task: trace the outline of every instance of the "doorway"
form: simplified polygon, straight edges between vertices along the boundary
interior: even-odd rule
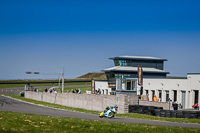
[[[166,102],[170,101],[169,100],[169,91],[166,91]]]
[[[174,90],[174,96],[173,101],[176,102],[177,100],[177,90]]]
[[[159,97],[161,103],[162,100],[162,90],[159,90]]]
[[[132,80],[126,80],[126,90],[136,90],[136,81]]]
[[[153,102],[153,98],[155,94],[155,90],[152,90],[152,100]]]
[[[127,80],[127,90],[131,90],[132,89],[131,86],[131,81],[129,80]]]
[[[194,104],[198,103],[199,95],[198,96],[199,91],[198,90],[194,90]]]

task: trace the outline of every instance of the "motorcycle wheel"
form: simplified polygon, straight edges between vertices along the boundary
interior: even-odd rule
[[[113,111],[112,113],[111,111],[108,116],[108,118],[112,118],[114,115]]]
[[[103,118],[104,112],[101,112],[99,116],[101,118]]]

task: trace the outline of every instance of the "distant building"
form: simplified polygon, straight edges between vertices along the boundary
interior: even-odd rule
[[[153,57],[149,57],[133,56],[120,56],[118,57],[108,58],[111,59],[114,61],[115,67],[109,68],[103,70],[107,76],[108,83],[111,88],[115,89],[116,85],[116,79],[122,79],[133,78],[137,78],[137,67],[138,65],[142,66],[143,70],[143,77],[146,78],[166,78],[166,75],[170,72],[166,72],[163,70],[164,66],[164,61],[168,61],[165,59],[157,58]]]
[[[152,101],[154,94],[159,98],[160,102],[167,102],[170,100],[175,101],[182,104],[183,108],[192,108],[192,105],[196,103],[200,103],[200,73],[188,73],[186,78],[167,78],[167,74],[169,74],[169,72],[164,71],[164,61],[168,60],[154,57],[132,56],[120,56],[118,57],[108,58],[113,60],[115,65],[114,67],[108,68],[103,70],[107,76],[107,81],[104,82],[100,81],[95,81],[95,88],[100,88],[103,95],[104,94],[109,94],[107,95],[118,94],[139,95],[141,90],[140,91],[141,86],[138,86],[137,66],[140,65],[143,70],[143,95],[148,95],[150,101]]]

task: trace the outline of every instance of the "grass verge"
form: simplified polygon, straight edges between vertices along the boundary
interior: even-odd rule
[[[189,123],[193,123],[200,124],[200,119],[195,119],[179,118],[171,118],[159,117],[148,115],[139,114],[135,113],[129,113],[125,114],[117,114],[116,117],[130,118],[141,119],[151,120],[158,121],[167,121],[172,122]],[[56,104],[47,103],[47,102],[38,101],[21,97],[17,95],[13,95],[7,94],[7,95],[17,99],[21,99],[21,100],[37,104],[43,105],[45,106],[57,108],[69,110],[81,112],[95,114],[97,115],[101,112],[97,111],[93,111],[84,109],[76,108],[69,107]]]
[[[177,127],[154,126],[151,125],[139,124],[115,123],[111,122],[95,121],[91,120],[87,120],[72,118],[67,118],[55,117],[36,115],[20,113],[7,112],[1,111],[0,114],[0,132],[27,132],[31,133],[34,132],[49,132],[64,132],[62,133],[70,132],[75,133],[79,132],[83,133],[87,132],[88,133],[93,133],[112,132],[121,133],[125,132],[127,133],[131,132],[144,133],[142,132],[149,133],[153,133],[157,132],[168,133],[168,132],[175,133],[180,132],[178,133],[193,132],[200,132],[200,129],[181,128]]]
[[[0,89],[13,88],[19,87],[23,87],[27,84],[0,84]],[[45,86],[58,86],[58,83],[35,83],[31,84],[33,86],[33,88],[37,88],[38,86],[42,87],[41,86],[47,87]],[[66,83],[64,84],[65,86],[70,85],[91,85],[91,82],[75,82],[73,83]],[[60,85],[62,84],[61,82]]]
[[[87,110],[79,108],[75,108],[61,105],[51,103],[40,101],[34,100],[19,96],[20,95],[10,94],[5,94],[3,95],[9,96],[13,98],[19,99],[24,101],[36,104],[47,106],[49,107],[62,109],[74,111],[87,113],[99,115],[98,114],[101,112],[97,111]]]

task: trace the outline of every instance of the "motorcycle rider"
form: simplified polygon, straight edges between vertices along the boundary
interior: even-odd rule
[[[118,110],[118,106],[116,104],[115,106],[111,106],[109,107],[108,105],[104,111],[105,112],[106,112],[111,109],[114,108],[115,108],[116,112]]]
[[[116,110],[117,111],[118,110],[118,106],[116,104],[114,107]]]
[[[107,112],[110,108],[108,105],[104,111],[105,112]]]

